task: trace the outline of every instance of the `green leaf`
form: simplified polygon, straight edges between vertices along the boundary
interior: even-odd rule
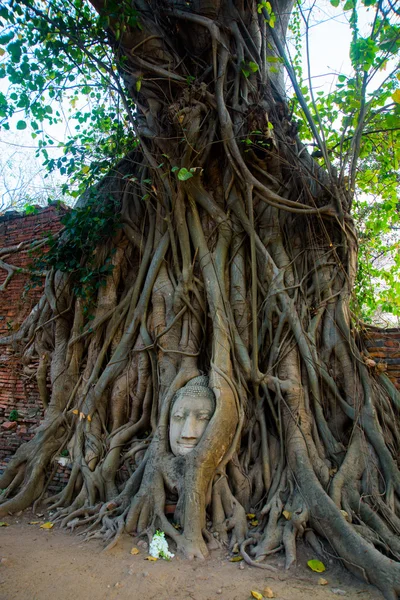
[[[27,128],[27,125],[25,121],[23,120],[19,120],[16,125],[17,130],[23,130]]]
[[[314,559],[307,561],[307,564],[312,571],[320,573],[325,572],[326,568],[325,566],[321,561]]]
[[[397,89],[392,95],[392,99],[393,99],[395,103],[400,104],[400,89]]]
[[[270,16],[269,23],[269,25],[272,29],[273,28],[275,27],[276,17],[275,13],[272,12]]]
[[[257,7],[257,11],[260,15],[264,7],[269,14],[272,12],[272,7],[269,1],[263,1],[259,3]]]
[[[340,0],[330,0],[331,5],[335,7],[338,7],[340,3]]]
[[[257,64],[255,62],[251,61],[248,64],[249,67],[253,73],[257,72],[259,68]]]
[[[185,181],[193,177],[193,173],[192,173],[185,168],[184,167],[180,169],[177,175],[179,180],[184,181]]]

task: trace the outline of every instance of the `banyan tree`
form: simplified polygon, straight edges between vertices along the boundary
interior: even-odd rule
[[[268,555],[284,551],[287,568],[296,561],[296,541],[302,537],[320,554],[326,547],[353,573],[380,588],[387,600],[396,600],[400,592],[400,547],[399,394],[386,377],[369,366],[349,307],[357,269],[357,233],[351,217],[362,126],[346,141],[348,168],[337,172],[320,131],[303,99],[284,48],[292,0],[277,0],[272,4],[250,0],[91,0],[90,13],[97,13],[114,66],[110,71],[110,93],[121,95],[132,134],[130,151],[79,198],[75,214],[89,214],[86,227],[65,227],[53,249],[42,297],[18,331],[0,341],[20,351],[22,361],[38,357],[37,381],[46,413],[33,439],[19,448],[0,479],[3,491],[0,516],[44,502],[58,523],[77,526],[113,545],[124,532],[150,536],[161,528],[174,548],[188,557],[203,558],[217,544],[240,550],[248,563],[269,569]],[[46,11],[40,3],[26,0],[20,3],[35,22],[55,23],[59,34],[96,61],[96,55],[81,40],[79,13],[84,1],[71,2],[72,24],[54,1]],[[284,77],[288,75],[298,95],[322,159],[315,161],[301,141],[285,96]],[[72,468],[67,486],[53,498],[45,494],[53,458],[68,450]],[[65,257],[70,255],[102,276],[102,282],[89,297],[81,294]],[[173,517],[165,514],[165,505],[176,505]],[[256,514],[256,524],[250,527],[246,513]]]

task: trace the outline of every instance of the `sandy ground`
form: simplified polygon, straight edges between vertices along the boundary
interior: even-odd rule
[[[355,579],[336,564],[328,562],[324,577],[329,583],[322,587],[318,582],[321,575],[311,572],[306,563],[311,558],[316,558],[307,547],[299,547],[299,565],[287,573],[283,567],[283,558],[279,555],[269,561],[279,570],[275,573],[249,567],[241,563],[231,563],[226,552],[214,551],[209,560],[190,562],[177,556],[169,562],[161,560],[150,562],[145,560],[146,552],[142,549],[138,555],[132,556],[130,552],[136,541],[127,535],[113,550],[106,553],[102,552],[102,545],[96,541],[84,542],[80,536],[55,528],[46,531],[39,528],[39,524],[31,525],[29,521],[38,519],[29,514],[5,519],[9,526],[0,528],[0,600],[220,600],[251,600],[251,590],[261,593],[268,586],[273,592],[275,598],[282,600],[332,600],[343,598],[350,600],[382,600],[382,595],[375,589]]]

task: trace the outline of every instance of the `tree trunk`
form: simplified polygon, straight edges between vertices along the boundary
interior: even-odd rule
[[[18,333],[19,343],[51,356],[49,371],[52,391],[45,417],[35,438],[20,448],[0,480],[5,492],[0,515],[25,508],[43,495],[48,465],[55,454],[67,447],[74,464],[69,483],[59,495],[47,500],[62,525],[87,525],[91,533],[115,544],[123,530],[151,536],[160,527],[187,557],[206,557],[210,542],[239,546],[248,563],[268,568],[267,555],[283,547],[288,568],[296,560],[296,539],[303,536],[316,548],[317,536],[324,539],[349,569],[378,587],[388,600],[395,600],[400,592],[400,497],[398,397],[388,394],[365,363],[349,307],[356,269],[357,238],[350,215],[351,194],[337,183],[333,168],[321,169],[300,143],[283,94],[282,53],[291,2],[275,3],[276,25],[270,28],[268,6],[258,13],[256,2],[214,1],[117,3],[112,11],[106,0],[92,0],[93,7],[109,22],[108,37],[126,88],[120,90],[139,144],[97,188],[81,199],[81,204],[96,196],[98,215],[108,203],[116,201],[122,227],[96,248],[96,266],[113,263],[98,293],[95,307],[75,292],[72,275],[50,272],[41,305]],[[176,392],[201,373],[209,375],[216,402],[215,411],[198,445],[186,456],[174,456],[170,451],[168,433],[171,406]],[[176,503],[175,528],[165,514],[165,503]],[[251,528],[245,516],[256,512],[259,524]]]

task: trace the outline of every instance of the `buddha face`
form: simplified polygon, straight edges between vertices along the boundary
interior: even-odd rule
[[[199,442],[212,416],[214,409],[212,400],[208,397],[184,395],[176,399],[171,412],[169,438],[171,449],[175,456],[180,456],[188,454]]]

